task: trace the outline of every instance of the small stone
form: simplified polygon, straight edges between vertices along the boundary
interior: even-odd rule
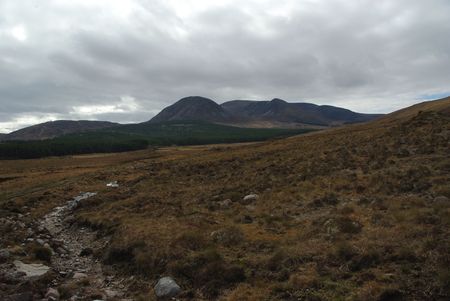
[[[48,300],[57,301],[60,299],[60,295],[57,289],[51,288],[49,288],[45,296]]]
[[[37,240],[36,238],[36,242],[41,245],[44,245],[45,243],[46,242],[42,239],[38,238]]]
[[[110,289],[105,289],[104,291],[106,296],[109,298],[114,298],[118,296],[119,295],[118,292],[115,291]]]
[[[232,201],[229,199],[225,199],[227,200],[219,201],[218,204],[222,209],[226,209],[230,208],[231,204],[232,206]]]
[[[80,279],[89,277],[87,275],[87,274],[79,272],[78,272],[74,273],[74,274],[72,278],[75,279]]]
[[[250,194],[248,195],[247,195],[243,198],[242,203],[245,204],[249,204],[257,200],[260,197],[256,194]]]
[[[449,202],[449,198],[445,196],[439,196],[435,198],[434,198],[433,202],[437,204],[442,204],[442,205],[450,203]]]
[[[181,289],[179,285],[170,277],[163,277],[158,281],[154,288],[155,293],[157,297],[162,298],[170,298],[174,297],[180,293]]]

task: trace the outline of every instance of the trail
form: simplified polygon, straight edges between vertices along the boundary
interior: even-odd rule
[[[102,265],[100,261],[93,256],[93,251],[103,248],[107,243],[107,239],[96,237],[96,233],[90,229],[76,226],[71,224],[71,220],[73,220],[73,213],[81,201],[96,195],[96,193],[86,192],[74,198],[63,206],[57,207],[40,221],[39,226],[41,231],[47,232],[47,239],[55,251],[52,257],[52,269],[59,273],[61,280],[59,284],[73,283],[85,278],[90,284],[77,290],[76,293],[70,300],[86,300],[94,295],[99,297],[100,300],[133,300],[127,297],[127,287],[125,279],[115,276],[111,270]]]

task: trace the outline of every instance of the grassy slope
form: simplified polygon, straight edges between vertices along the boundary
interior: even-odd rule
[[[448,201],[434,201],[436,196],[450,196],[450,160],[449,153],[450,119],[448,112],[450,99],[441,104],[422,105],[421,111],[388,117],[381,121],[329,130],[272,142],[234,147],[225,146],[160,150],[138,160],[113,164],[85,173],[76,186],[100,192],[99,196],[86,201],[78,216],[80,221],[112,234],[112,244],[101,252],[106,262],[122,267],[122,271],[140,276],[136,282],[136,291],[147,292],[149,282],[164,274],[172,274],[187,292],[197,299],[217,298],[231,300],[397,300],[401,295],[404,300],[444,300],[450,296],[450,276],[447,268],[450,261],[450,205]],[[38,215],[46,199],[60,192],[53,190],[47,197],[44,190],[30,196],[13,199],[16,203],[27,204]],[[239,202],[248,193],[259,193],[260,199],[250,205]],[[111,179],[118,180],[122,186],[115,190],[105,190],[104,182]],[[20,180],[10,180],[1,185],[5,187],[19,187]],[[66,186],[65,194],[75,193],[73,183]],[[225,198],[233,201],[229,208],[220,204]]]

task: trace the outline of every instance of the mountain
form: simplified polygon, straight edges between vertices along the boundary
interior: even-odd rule
[[[369,121],[382,116],[375,114],[364,114],[358,113],[342,108],[330,106],[321,106],[309,103],[289,103],[280,99],[275,99],[268,101],[234,100],[219,105],[210,99],[198,96],[184,98],[172,105],[166,108],[153,118],[149,122],[157,123],[170,121],[195,120],[249,127],[290,127],[319,126],[323,127]]]
[[[189,96],[182,99],[164,109],[147,123],[164,123],[178,121],[196,121],[251,128],[321,128],[338,125],[370,121],[383,115],[357,113],[346,109],[330,106],[321,106],[309,103],[289,103],[280,99],[275,99],[268,101],[237,100],[226,102],[220,105],[208,98],[197,96]],[[6,135],[0,135],[0,141],[19,140],[40,140],[49,139],[69,134],[87,131],[94,131],[119,126],[119,124],[105,121],[78,121],[60,120],[39,124],[21,129]],[[136,124],[137,128],[141,128],[140,124]]]
[[[358,113],[342,108],[325,105],[321,106],[309,103],[289,103],[280,99],[274,99],[270,101],[260,101],[238,100],[226,102],[221,105],[222,108],[234,115],[239,122],[272,122],[278,124],[299,124],[326,126],[338,125],[350,123],[365,122],[383,116],[378,114],[366,114]]]
[[[59,231],[46,232],[44,239],[50,243],[64,241],[64,247],[73,251],[70,256],[60,256],[56,251],[46,263],[53,269],[80,264],[77,268],[85,270],[98,257],[97,269],[89,271],[88,280],[102,277],[96,271],[107,270],[117,281],[133,277],[133,281],[121,281],[120,293],[137,300],[157,300],[149,290],[148,282],[156,283],[162,275],[168,275],[183,288],[178,300],[365,300],[369,301],[450,300],[449,256],[450,252],[450,98],[423,103],[391,114],[372,122],[336,127],[299,136],[252,144],[173,147],[100,156],[96,155],[21,161],[0,161],[0,215],[18,227],[18,232],[0,225],[0,236],[10,250],[26,250],[27,254],[12,251],[7,255],[0,274],[15,274],[14,260],[38,261],[42,250],[26,238],[39,236],[42,232],[38,227],[22,228],[20,224],[37,223],[53,225],[55,220],[47,217],[57,213]],[[66,294],[90,300],[93,293],[107,295],[102,284],[94,280],[75,287],[72,277],[57,277],[59,288]],[[55,277],[48,275],[38,279],[42,285],[25,285],[0,276],[0,300],[19,300],[2,296],[25,292],[38,295]],[[80,191],[96,191],[98,195],[80,201],[74,210],[64,210],[74,203],[70,198],[80,195]],[[95,257],[79,257],[83,248],[95,248]],[[139,126],[165,129],[169,123],[154,124],[147,123]],[[136,132],[140,130],[134,125],[117,127]],[[185,131],[189,122],[172,123]],[[113,189],[104,186],[115,180],[120,186]]]
[[[59,120],[57,121],[52,121],[39,124],[24,128],[2,136],[0,136],[0,140],[4,141],[15,140],[41,140],[53,138],[67,134],[110,128],[118,125],[117,123],[102,121],[90,121],[82,120],[78,121],[64,120]]]
[[[149,121],[155,123],[179,120],[197,120],[217,123],[231,121],[234,117],[219,105],[210,99],[198,96],[192,96],[183,98],[172,105],[167,107]]]

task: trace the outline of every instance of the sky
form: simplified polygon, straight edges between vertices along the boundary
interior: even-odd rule
[[[219,103],[235,99],[267,100],[281,98],[291,102],[307,102],[340,106],[366,113],[386,113],[421,101],[450,95],[450,0],[159,0],[0,0],[0,133],[6,133],[32,124],[59,119],[107,120],[125,123],[147,121],[166,106],[185,96],[199,95],[211,98]]]

